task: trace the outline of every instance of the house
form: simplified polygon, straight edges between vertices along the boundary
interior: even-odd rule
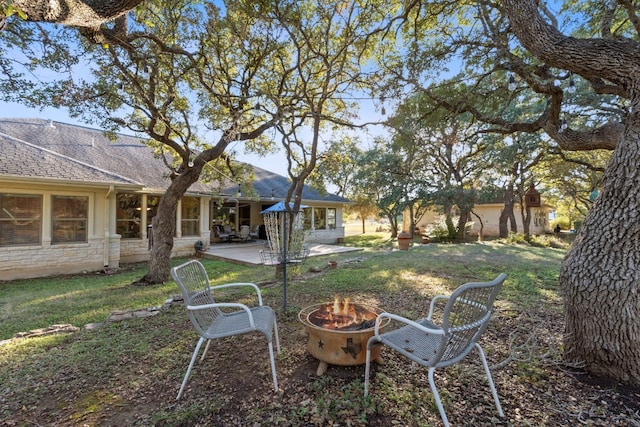
[[[0,280],[4,280],[116,268],[122,263],[145,261],[149,258],[151,220],[156,213],[159,200],[169,183],[168,171],[163,161],[136,136],[118,135],[115,141],[110,140],[101,130],[39,119],[0,119]],[[237,229],[244,224],[257,231],[263,222],[260,212],[285,197],[290,184],[286,177],[252,166],[255,177],[252,189],[241,190],[236,183],[220,190],[204,182],[194,183],[178,204],[176,218],[176,233],[172,256],[186,256],[193,253],[197,241],[207,246],[221,240],[215,234],[218,224]],[[309,242],[333,243],[344,237],[342,210],[349,200],[332,194],[323,194],[307,186],[302,193]]]
[[[482,229],[483,237],[495,237],[499,236],[499,219],[504,207],[504,202],[500,201],[489,203],[476,204],[473,208],[473,213],[469,219],[470,225],[468,232],[469,236],[479,236],[482,222]],[[530,235],[540,235],[552,232],[549,222],[550,214],[555,211],[552,206],[542,203],[534,203],[529,206],[531,210]],[[421,230],[428,230],[435,223],[441,222],[441,215],[436,210],[430,209],[425,212],[420,219],[415,220],[416,227]],[[520,205],[520,202],[515,202],[513,208],[518,232],[523,233],[524,231]],[[404,230],[408,230],[408,225],[410,222],[408,210],[403,215]]]

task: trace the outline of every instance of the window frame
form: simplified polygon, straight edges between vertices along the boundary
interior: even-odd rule
[[[43,216],[44,208],[44,198],[42,194],[14,193],[0,193],[0,247],[42,245]],[[35,210],[39,212],[34,216],[16,217],[16,211],[20,208],[18,203],[12,208],[4,204],[4,199],[9,197],[27,199],[37,199],[39,206],[35,206]],[[34,222],[38,223],[32,227],[31,233],[37,229],[37,239],[30,241],[24,241],[16,243],[16,227],[30,225]],[[11,231],[13,238],[10,243],[3,243],[3,231],[7,224],[13,223],[14,227]]]
[[[181,208],[180,228],[182,237],[189,236],[200,236],[201,206],[201,202],[200,197],[190,196],[185,196],[181,199],[180,210]],[[185,204],[185,199],[189,201],[193,200],[193,205]],[[189,209],[194,209],[190,214]]]
[[[51,244],[54,245],[65,244],[88,243],[89,213],[89,196],[67,195],[54,194],[56,195],[51,195]],[[84,209],[84,217],[78,216],[79,217],[74,216],[69,218],[56,218],[55,210],[56,208],[56,201],[64,199],[74,199],[78,200],[83,199],[85,204]],[[56,231],[63,231],[62,229],[56,230],[56,226],[68,223],[74,223],[78,223],[70,229],[66,229],[66,234],[71,233],[72,237],[67,240],[59,240]],[[83,236],[79,239],[76,238],[77,233]]]
[[[142,215],[143,195],[139,193],[129,192],[119,192],[116,196],[116,233],[120,235],[122,239],[142,239],[142,232],[141,228],[142,224]],[[121,217],[121,213],[128,212],[128,217]],[[126,196],[127,200],[123,200]],[[125,228],[121,228],[124,224]]]

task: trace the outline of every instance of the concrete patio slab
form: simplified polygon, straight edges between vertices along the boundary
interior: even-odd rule
[[[264,264],[260,251],[268,251],[268,247],[265,241],[255,241],[257,242],[235,243],[218,243],[210,245],[208,249],[200,254],[203,258],[214,259],[218,259],[248,265],[260,265]],[[349,252],[360,251],[364,249],[328,244],[306,244],[305,246],[309,251],[309,257],[320,256]]]

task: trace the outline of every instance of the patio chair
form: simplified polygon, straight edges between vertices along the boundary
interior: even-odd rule
[[[434,369],[448,366],[461,361],[474,347],[478,350],[489,384],[499,416],[504,418],[504,415],[494,383],[483,350],[477,341],[487,327],[492,314],[493,303],[507,275],[503,273],[490,282],[474,282],[465,284],[456,289],[451,296],[438,295],[432,299],[427,318],[415,321],[390,313],[383,313],[379,315],[375,324],[374,335],[368,340],[366,353],[364,393],[367,397],[369,390],[369,382],[371,350],[374,345],[385,345],[400,353],[412,361],[412,368],[417,364],[427,367],[430,387],[444,425],[448,427],[449,423],[434,381]],[[381,334],[379,328],[384,318],[391,319],[404,326]],[[440,325],[436,324],[432,320],[437,303],[446,301]]]
[[[232,239],[238,241],[246,242],[251,239],[250,238],[250,228],[249,226],[243,225],[240,229],[240,233],[235,237]]]
[[[260,224],[259,224],[254,227],[254,231],[250,231],[249,235],[251,240],[258,240],[259,238]]]
[[[255,332],[261,333],[267,338],[274,390],[278,389],[273,347],[273,333],[279,354],[281,352],[275,313],[270,307],[262,305],[262,299],[260,289],[254,283],[230,283],[211,287],[204,267],[198,260],[192,260],[171,269],[171,274],[181,290],[190,320],[200,336],[178,394],[176,401],[181,397],[202,344],[207,340],[207,344],[201,358],[203,360],[213,339]],[[231,287],[254,287],[259,305],[251,308],[241,303],[216,303],[212,293],[217,290]]]

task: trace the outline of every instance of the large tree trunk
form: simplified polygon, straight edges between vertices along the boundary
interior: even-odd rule
[[[509,233],[508,223],[511,218],[514,218],[513,207],[513,189],[511,188],[505,189],[504,208],[500,213],[499,222],[499,237],[504,238],[508,237]],[[512,230],[513,228],[513,220],[512,222]]]
[[[135,284],[154,284],[166,282],[170,276],[170,262],[173,246],[176,227],[176,209],[178,202],[192,184],[197,181],[201,168],[192,168],[177,176],[171,183],[162,197],[159,204],[157,213],[153,220],[152,228],[153,236],[153,243],[150,256],[148,273]]]
[[[460,209],[460,214],[456,232],[456,241],[464,242],[466,238],[466,225],[470,218],[470,212],[464,209]]]
[[[521,217],[523,225],[523,231],[525,240],[529,241],[531,237],[530,234],[531,208],[521,201],[520,207],[521,213]]]
[[[391,238],[396,238],[398,235],[398,223],[395,215],[389,214],[388,213],[387,217],[390,223],[391,231]]]
[[[611,378],[629,384],[640,384],[640,171],[638,167],[640,156],[640,126],[638,114],[634,114],[634,127],[629,123],[623,138],[618,144],[604,177],[602,191],[594,206],[589,213],[562,265],[560,280],[565,302],[565,359],[570,362],[584,365],[590,374]]]
[[[631,101],[631,113],[626,116],[622,136],[615,143],[616,147],[604,177],[600,197],[590,211],[563,263],[559,278],[565,306],[565,360],[579,364],[592,374],[634,385],[640,385],[640,229],[640,54],[639,44],[633,39],[571,38],[561,34],[540,15],[536,0],[503,0],[502,5],[520,42],[530,51],[548,64],[575,72],[594,82],[604,79],[611,83],[620,95]],[[598,134],[593,131],[582,133],[587,136]],[[582,149],[588,149],[591,144],[580,144]]]

